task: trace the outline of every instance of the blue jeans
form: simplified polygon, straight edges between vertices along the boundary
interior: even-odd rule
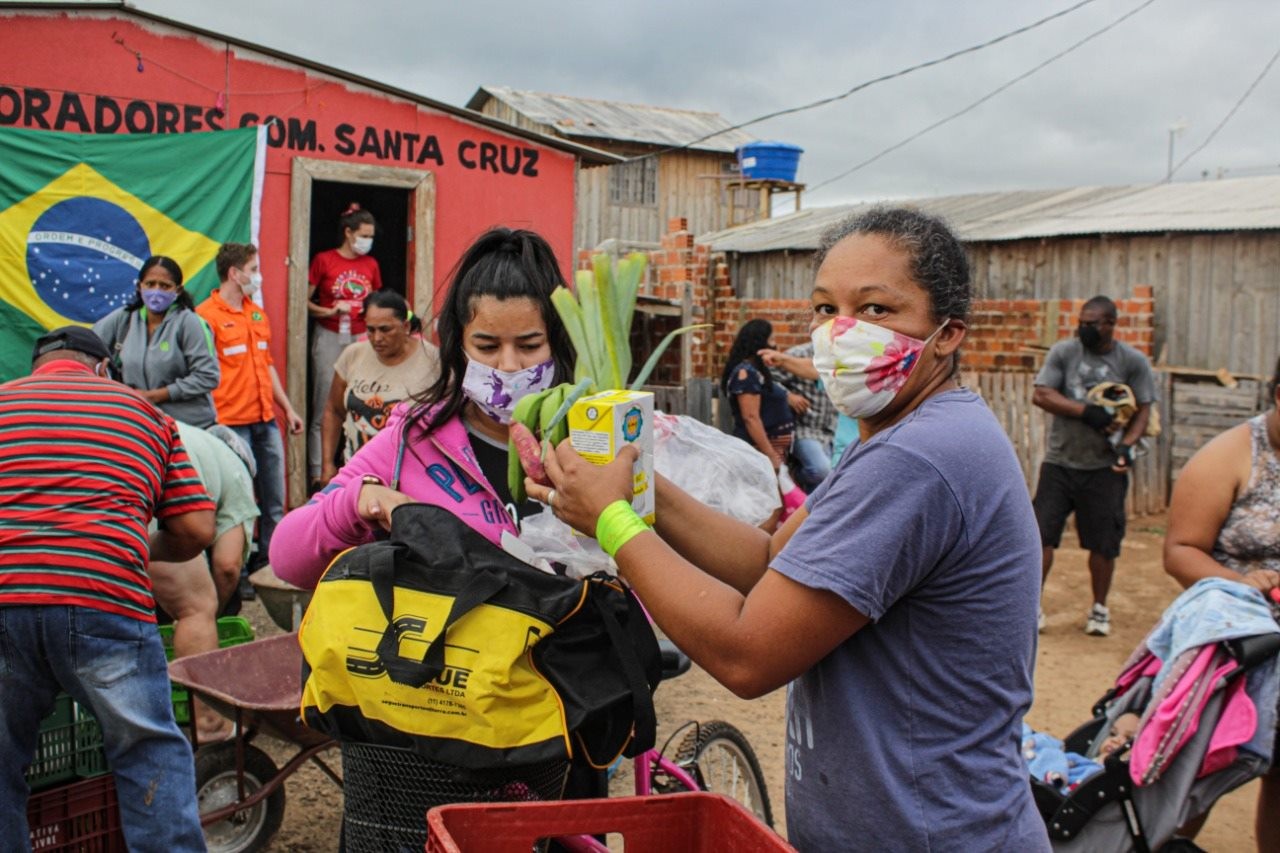
[[[89,608],[61,605],[0,606],[0,757],[0,850],[30,850],[26,806],[29,791],[23,773],[34,756],[40,721],[51,709],[59,688],[92,711],[102,728],[107,761],[115,776],[122,826],[130,851],[204,851],[205,842],[198,818],[192,750],[174,721],[166,660],[155,625]]]
[[[257,467],[255,484],[260,512],[257,564],[265,564],[268,559],[270,542],[275,528],[284,515],[285,507],[285,460],[283,442],[275,420],[260,423],[231,426],[232,430],[251,447]]]
[[[813,438],[797,438],[793,441],[790,453],[797,464],[792,472],[797,483],[806,493],[812,493],[831,472],[831,449],[825,443]]]

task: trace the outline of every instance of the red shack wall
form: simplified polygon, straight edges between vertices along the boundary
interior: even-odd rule
[[[438,305],[448,272],[472,240],[493,224],[530,228],[542,234],[555,249],[567,275],[572,268],[575,162],[574,155],[489,129],[402,98],[225,42],[115,11],[0,11],[0,124],[78,132],[185,132],[253,125],[279,119],[270,129],[259,238],[264,278],[264,303],[278,332],[273,337],[273,356],[282,374],[285,366],[287,278],[291,162],[294,156],[433,171],[436,181],[433,305]],[[71,94],[79,98],[84,120],[62,107]],[[496,145],[498,156],[482,166],[480,152]],[[97,116],[99,100],[115,102],[119,120],[108,105]],[[399,157],[386,143],[400,134]]]

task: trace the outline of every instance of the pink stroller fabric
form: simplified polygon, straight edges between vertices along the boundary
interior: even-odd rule
[[[1145,716],[1131,752],[1130,775],[1136,785],[1150,785],[1158,780],[1168,765],[1197,731],[1202,713],[1211,696],[1240,665],[1215,643],[1184,654],[1175,664],[1175,670],[1183,670],[1166,680]],[[1257,728],[1257,710],[1244,688],[1244,679],[1236,679],[1228,686],[1222,714],[1215,729],[1197,778],[1225,767],[1235,760],[1238,745],[1249,742]]]

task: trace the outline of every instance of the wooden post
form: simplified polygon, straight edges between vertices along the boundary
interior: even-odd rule
[[[687,383],[692,376],[693,370],[692,364],[693,358],[693,339],[694,333],[690,332],[680,336],[681,350],[681,368],[680,377],[682,381]],[[692,283],[686,282],[682,288],[681,307],[681,326],[693,325],[692,294]]]

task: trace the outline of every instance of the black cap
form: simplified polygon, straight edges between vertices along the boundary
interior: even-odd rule
[[[67,326],[51,331],[36,340],[33,355],[33,361],[44,355],[61,350],[73,350],[90,356],[96,359],[110,359],[110,353],[103,341],[90,328],[79,326]]]

